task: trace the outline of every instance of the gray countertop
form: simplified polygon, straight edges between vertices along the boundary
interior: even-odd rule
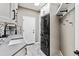
[[[25,46],[26,44],[23,39],[20,39],[20,40],[23,40],[23,42],[22,43],[14,44],[13,45],[9,45],[9,43],[11,41],[14,41],[10,39],[14,39],[16,37],[17,38],[20,37],[18,35],[16,36],[15,34],[14,36],[9,36],[8,38],[5,38],[5,39],[4,38],[0,38],[0,39],[4,39],[5,42],[4,42],[0,45],[0,56],[10,56],[16,53],[18,50],[21,49],[22,47]],[[16,41],[17,39],[15,39]],[[18,37],[17,36],[18,36]],[[15,43],[15,42],[14,43]]]
[[[18,53],[21,50],[27,46],[32,45],[35,43],[27,44],[25,43],[24,39],[22,38],[22,36],[19,36],[19,35],[9,36],[8,38],[5,38],[5,39],[4,38],[0,38],[0,39],[4,39],[5,42],[2,44],[0,45],[0,56],[13,56]],[[15,44],[17,42],[17,40],[20,40],[21,41],[21,43]],[[14,41],[15,39],[16,41]],[[18,39],[17,39],[18,38]],[[20,38],[20,39],[19,38]],[[13,41],[14,41],[14,42]]]
[[[0,56],[10,56],[14,54],[15,53],[24,46],[27,44],[24,43],[21,43],[12,45],[4,44],[0,45]]]

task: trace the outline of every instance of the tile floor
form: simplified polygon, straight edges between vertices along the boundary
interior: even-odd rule
[[[38,42],[33,45],[27,47],[27,55],[25,56],[46,56],[40,49],[40,43]]]

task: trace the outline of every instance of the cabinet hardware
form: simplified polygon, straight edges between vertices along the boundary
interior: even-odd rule
[[[15,10],[12,10],[14,13],[13,21],[14,19],[15,21]]]

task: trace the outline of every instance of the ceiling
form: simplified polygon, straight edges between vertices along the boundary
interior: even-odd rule
[[[41,3],[37,6],[34,5],[34,3],[19,3],[19,6],[30,9],[38,11],[40,11],[41,8],[44,4],[45,6],[45,3]]]

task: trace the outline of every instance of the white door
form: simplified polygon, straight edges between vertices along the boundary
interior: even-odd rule
[[[25,40],[27,44],[34,43],[35,43],[35,17],[25,16],[23,16],[23,34],[24,40]]]

